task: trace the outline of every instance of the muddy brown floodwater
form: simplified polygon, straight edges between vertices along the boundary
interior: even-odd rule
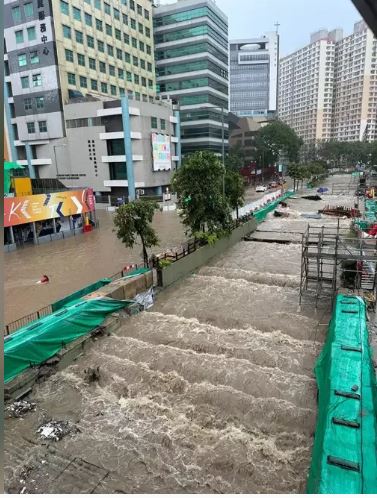
[[[34,388],[31,398],[38,408],[21,419],[6,419],[5,448],[5,481],[8,492],[23,490],[27,493],[115,493],[304,493],[311,454],[316,415],[316,386],[312,367],[322,346],[329,317],[328,308],[316,312],[310,303],[299,309],[300,245],[242,241],[195,273],[159,294],[152,310],[124,320],[116,333],[99,340],[75,363]],[[45,444],[35,432],[43,421],[51,418],[70,422],[80,430],[56,442]],[[302,218],[283,220],[269,218],[259,229],[289,232],[301,231],[305,224]],[[325,205],[296,199],[288,203],[297,210],[314,210]],[[87,384],[85,370],[89,368],[100,367],[100,380]],[[334,219],[322,219],[314,223],[334,224]]]

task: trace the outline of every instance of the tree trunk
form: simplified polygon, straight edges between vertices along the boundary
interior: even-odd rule
[[[236,218],[238,221],[239,215],[239,209],[237,205],[236,210]]]
[[[143,238],[142,236],[141,239],[143,252],[144,266],[147,267],[148,267],[148,256],[147,252]]]

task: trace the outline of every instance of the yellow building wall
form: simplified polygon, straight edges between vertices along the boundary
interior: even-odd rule
[[[15,193],[15,196],[21,196],[32,195],[32,190],[31,179],[29,178],[18,178],[16,177],[12,179],[12,181]]]

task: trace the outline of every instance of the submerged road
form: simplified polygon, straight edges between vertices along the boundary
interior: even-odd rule
[[[322,346],[329,317],[329,309],[315,311],[310,303],[299,309],[300,244],[285,245],[255,241],[240,243],[193,274],[160,293],[152,310],[124,320],[120,329],[110,336],[100,339],[75,363],[34,388],[32,398],[38,408],[21,419],[6,419],[5,444],[5,483],[8,492],[24,489],[26,493],[80,492],[97,493],[304,493],[310,459],[316,415],[316,386],[313,374],[314,362]],[[50,418],[72,422],[80,431],[47,446],[36,433],[39,423]],[[294,233],[305,228],[306,221],[301,218],[276,219],[270,216],[260,229]],[[288,204],[297,211],[315,211],[326,203],[291,199]],[[88,384],[85,379],[85,369],[98,366],[101,374],[99,382]],[[310,221],[314,224],[336,225],[334,217]],[[342,198],[342,204],[353,200]]]

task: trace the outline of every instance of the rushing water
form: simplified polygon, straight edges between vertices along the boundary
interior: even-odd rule
[[[25,420],[8,420],[6,429],[6,479],[8,490],[20,490],[24,485],[26,492],[109,492],[140,493],[304,493],[312,445],[316,414],[316,388],[313,372],[314,362],[322,346],[329,316],[328,311],[317,311],[308,305],[300,309],[298,304],[301,245],[252,242],[241,242],[192,275],[159,294],[155,305],[151,310],[125,320],[115,334],[101,339],[75,363],[37,387],[33,395],[38,410],[25,416]],[[79,433],[67,436],[47,451],[34,432],[41,421],[49,418],[71,421],[80,429]],[[307,224],[301,219],[275,219],[271,217],[259,228],[264,230],[299,231]],[[98,366],[101,374],[98,383],[88,384],[85,379],[85,369]],[[300,212],[308,207],[304,200],[289,201]],[[334,224],[333,219],[323,219],[320,224]],[[20,475],[28,477],[20,484]]]

